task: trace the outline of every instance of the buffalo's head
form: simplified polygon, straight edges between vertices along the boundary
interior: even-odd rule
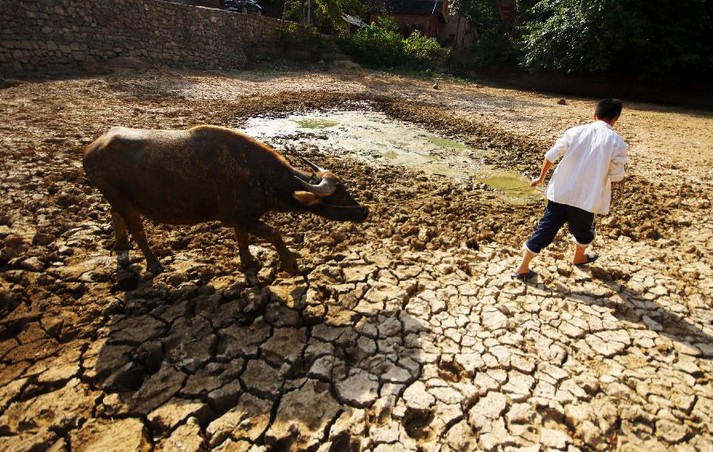
[[[304,190],[296,190],[292,196],[299,202],[308,210],[316,214],[331,220],[362,222],[368,217],[368,209],[360,205],[348,192],[342,181],[332,172],[319,167],[308,161],[307,162],[315,171],[313,177],[307,179],[315,179],[319,182],[313,183],[306,179],[301,172],[295,172],[295,178]]]

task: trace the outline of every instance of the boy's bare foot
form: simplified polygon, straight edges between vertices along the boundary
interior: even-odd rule
[[[589,264],[597,260],[599,256],[598,255],[584,254],[583,258],[585,258],[583,260],[579,261],[573,261],[573,265],[577,266],[581,266]]]
[[[519,280],[526,281],[534,278],[537,277],[537,273],[531,270],[530,270],[526,273],[514,273],[511,275],[513,279],[517,279]]]

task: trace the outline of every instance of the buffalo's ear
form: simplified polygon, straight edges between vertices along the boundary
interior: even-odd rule
[[[306,191],[295,191],[293,196],[297,201],[306,206],[309,207],[319,203],[321,200],[319,197],[310,192]]]

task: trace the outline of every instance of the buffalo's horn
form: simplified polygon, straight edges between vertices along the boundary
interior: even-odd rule
[[[309,183],[296,176],[294,177],[298,180],[303,187],[310,192],[315,195],[321,197],[325,197],[331,195],[336,190],[337,186],[335,180],[329,176],[325,177],[321,180],[319,184],[315,185]]]
[[[302,159],[313,171],[318,172],[326,171],[326,170],[318,166],[307,159],[301,156],[300,155],[300,159]]]

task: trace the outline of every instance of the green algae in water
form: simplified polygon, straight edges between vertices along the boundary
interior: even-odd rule
[[[539,192],[530,186],[530,181],[523,180],[523,178],[516,174],[504,172],[493,172],[476,178],[478,181],[484,183],[495,190],[503,192],[508,195],[521,198],[539,196]]]
[[[339,121],[334,120],[330,119],[320,118],[307,118],[303,119],[295,120],[300,128],[316,129],[320,129],[332,127],[338,125]]]
[[[387,151],[384,153],[384,157],[389,160],[394,160],[398,158],[398,154],[394,151]]]

